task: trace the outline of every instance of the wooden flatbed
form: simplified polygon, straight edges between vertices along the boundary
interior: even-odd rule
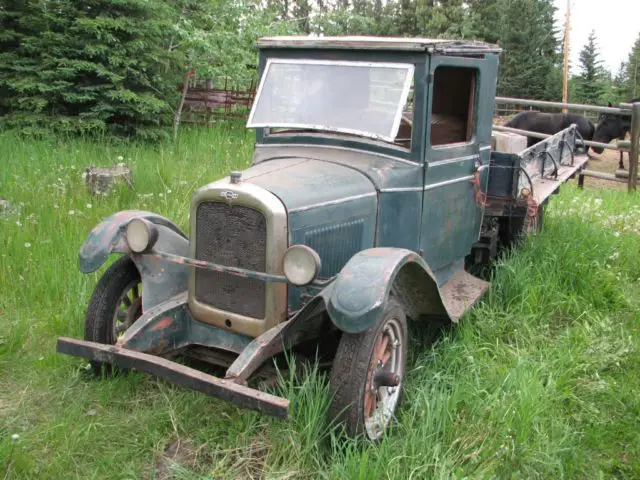
[[[573,165],[561,165],[558,170],[557,177],[553,178],[543,177],[538,178],[534,183],[533,196],[534,201],[538,204],[542,204],[544,202],[553,194],[557,191],[561,184],[565,183],[575,175],[585,168],[590,158],[585,154],[575,156]]]

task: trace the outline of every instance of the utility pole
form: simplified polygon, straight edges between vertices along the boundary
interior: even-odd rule
[[[570,20],[571,0],[567,0],[567,4],[565,18],[563,51],[564,55],[563,62],[563,89],[562,100],[564,104],[568,103],[568,92],[569,70],[570,41]],[[562,112],[567,113],[567,108],[563,107]]]

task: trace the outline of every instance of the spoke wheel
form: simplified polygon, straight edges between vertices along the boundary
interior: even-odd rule
[[[331,383],[333,398],[331,409],[332,415],[344,423],[350,436],[365,434],[368,439],[376,441],[381,439],[393,419],[400,400],[407,352],[407,330],[405,313],[396,299],[390,298],[382,318],[376,326],[360,334],[343,334],[333,364]]]
[[[379,335],[374,346],[368,373],[367,382],[364,394],[364,421],[368,437],[374,439],[379,437],[387,427],[395,410],[400,394],[401,380],[404,374],[404,354],[401,344],[403,340],[399,319],[391,318],[386,325],[384,330]],[[381,385],[381,381],[392,385]]]
[[[142,314],[142,288],[140,275],[133,262],[129,257],[123,256],[111,265],[104,273],[95,288],[88,308],[85,323],[85,340],[106,344],[115,344],[118,339]],[[113,366],[92,361],[91,366],[97,375],[103,371],[108,374],[113,373]]]
[[[135,279],[130,284],[126,286],[117,304],[113,319],[112,338],[113,342],[108,343],[115,343],[134,322],[141,316],[142,312],[141,284],[139,279]]]

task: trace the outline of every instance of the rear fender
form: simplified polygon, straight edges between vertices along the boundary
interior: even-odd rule
[[[185,234],[174,224],[166,218],[151,212],[135,210],[126,210],[114,214],[103,221],[92,230],[83,244],[79,253],[79,268],[84,273],[90,273],[98,269],[104,264],[112,252],[127,254],[131,257],[140,273],[143,284],[143,311],[148,309],[171,298],[179,293],[187,290],[188,278],[188,269],[186,265],[176,264],[155,259],[147,255],[132,253],[127,244],[124,235],[128,223],[135,218],[143,218],[155,224],[158,230],[158,238],[156,245],[158,250],[182,256],[188,256],[189,250],[189,241]]]
[[[347,333],[360,333],[376,325],[383,315],[389,297],[391,293],[402,303],[408,316],[414,319],[427,315],[451,319],[444,304],[434,274],[421,257],[410,250],[393,248],[372,248],[360,252],[352,257],[341,271],[337,279],[323,293],[327,306],[327,312],[336,327]]]

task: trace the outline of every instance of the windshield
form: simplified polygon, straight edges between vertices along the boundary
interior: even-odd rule
[[[313,129],[350,133],[393,142],[398,132],[402,111],[407,99],[414,68],[412,64],[280,59],[270,59],[267,63],[248,121],[247,127],[275,127]]]

